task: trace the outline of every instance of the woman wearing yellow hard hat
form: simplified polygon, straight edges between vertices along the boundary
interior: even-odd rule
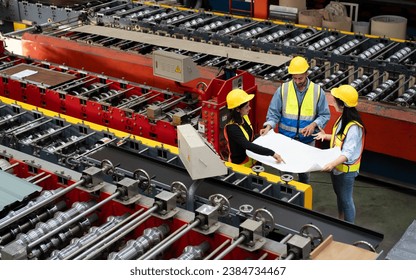
[[[280,155],[276,153],[272,150],[252,143],[254,139],[254,133],[248,114],[251,108],[250,105],[250,100],[254,99],[254,94],[247,94],[243,89],[234,89],[229,92],[226,98],[227,107],[230,111],[230,120],[224,128],[224,135],[226,139],[229,152],[228,161],[248,167],[250,167],[254,164],[253,160],[246,155],[246,149],[261,155],[266,155],[274,157],[278,163],[284,162]]]
[[[338,215],[339,218],[349,222],[354,223],[356,214],[353,196],[353,188],[355,180],[358,174],[360,165],[362,152],[364,147],[365,131],[361,118],[356,108],[358,101],[358,93],[356,89],[349,85],[341,85],[340,87],[331,89],[331,93],[335,100],[335,109],[342,114],[335,123],[332,130],[332,134],[326,134],[321,128],[319,133],[314,134],[316,140],[330,140],[330,147],[340,147],[341,151],[341,155],[336,159],[323,167],[322,171],[330,171],[334,191],[337,197]]]

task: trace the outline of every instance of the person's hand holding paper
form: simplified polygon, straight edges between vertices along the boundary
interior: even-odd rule
[[[254,159],[272,167],[286,172],[299,173],[315,171],[320,171],[324,165],[337,158],[341,153],[339,148],[332,148],[323,150],[297,141],[275,132],[272,130],[265,135],[257,138],[254,143],[271,149],[280,155],[285,161],[285,163],[277,163],[273,157],[267,156],[263,156],[247,151],[248,156]]]

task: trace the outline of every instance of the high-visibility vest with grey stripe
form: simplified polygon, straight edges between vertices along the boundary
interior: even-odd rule
[[[309,143],[313,141],[313,136],[304,137],[300,132],[300,130],[312,123],[316,117],[316,110],[321,91],[320,86],[312,82],[309,83],[309,86],[304,96],[303,100],[298,100],[293,81],[282,83],[281,89],[282,101],[282,115],[279,124],[279,132],[291,138],[296,138],[305,143]]]

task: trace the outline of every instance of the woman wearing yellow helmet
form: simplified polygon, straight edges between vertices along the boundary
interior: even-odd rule
[[[355,88],[349,85],[343,85],[330,91],[335,100],[335,109],[342,114],[335,123],[333,127],[332,134],[326,134],[321,128],[319,133],[314,134],[316,140],[330,140],[330,147],[340,147],[341,151],[341,155],[333,161],[325,165],[322,170],[331,172],[331,178],[334,191],[337,197],[338,214],[339,218],[349,222],[354,223],[356,214],[353,196],[353,189],[354,183],[359,171],[361,157],[364,146],[365,130],[360,116],[356,108],[358,101],[358,94]]]
[[[272,150],[252,143],[254,139],[254,133],[248,114],[251,108],[249,101],[254,98],[254,94],[247,94],[243,89],[235,89],[230,91],[226,98],[227,103],[227,107],[230,111],[230,120],[224,128],[224,135],[226,139],[229,152],[229,156],[228,161],[250,167],[254,164],[253,160],[246,155],[246,149],[261,155],[268,155],[274,157],[278,163],[284,162],[280,155],[276,153]]]

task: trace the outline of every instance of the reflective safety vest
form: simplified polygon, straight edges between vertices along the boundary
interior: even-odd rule
[[[226,128],[228,124],[234,124],[234,121],[230,121],[224,128],[224,136],[227,141],[227,145],[229,152],[229,154],[228,161],[231,162],[231,150],[229,146],[228,136]],[[250,168],[254,165],[255,161],[247,156],[246,155],[246,159],[241,163],[238,165],[242,165],[246,167],[250,167]],[[244,128],[242,125],[238,125],[243,133],[245,137],[247,140],[252,141],[254,140],[254,136],[250,137],[248,133]],[[243,117],[246,123],[253,129],[251,123],[250,119],[249,119],[248,115],[243,116]]]
[[[340,123],[341,117],[336,121],[336,122],[333,128],[332,133],[330,145],[330,147],[340,147],[341,150],[343,145],[343,144],[349,129],[353,125],[357,125],[363,129],[363,126],[359,123],[355,121],[352,121],[347,124],[342,134],[341,135],[337,134],[336,134],[338,127]],[[361,150],[360,155],[357,160],[353,163],[351,164],[347,164],[343,163],[336,166],[335,169],[341,172],[355,172],[359,170],[361,160],[361,156],[364,148],[364,133],[363,131],[362,142],[362,146]]]
[[[279,125],[279,132],[291,138],[295,138],[304,143],[309,143],[313,141],[313,136],[304,137],[300,132],[300,130],[312,123],[316,117],[316,108],[320,96],[321,90],[320,86],[311,81],[303,99],[299,101],[297,95],[293,80],[282,84],[281,88],[282,102],[282,116]]]

